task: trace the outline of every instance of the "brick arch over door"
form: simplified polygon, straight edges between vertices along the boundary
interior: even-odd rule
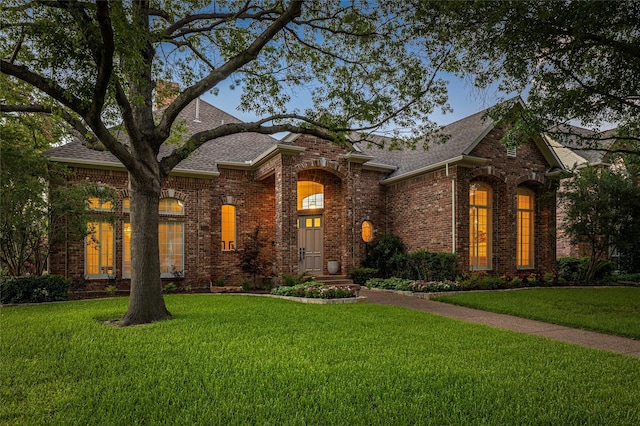
[[[346,178],[346,172],[341,164],[335,161],[327,159],[323,162],[322,159],[309,159],[301,162],[295,165],[293,170],[295,174],[299,174],[301,172],[309,170],[321,170],[326,171],[336,176],[342,180]]]

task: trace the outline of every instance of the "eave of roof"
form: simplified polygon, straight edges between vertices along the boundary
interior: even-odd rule
[[[258,156],[255,159],[243,162],[221,161],[216,162],[218,167],[246,170],[254,169],[268,161],[278,154],[287,155],[296,155],[306,150],[306,147],[300,147],[287,144],[276,144],[269,149]]]
[[[490,160],[484,158],[466,155],[461,155],[456,157],[417,169],[407,173],[387,178],[382,180],[380,184],[388,185],[412,178],[419,175],[430,172],[450,166],[471,167],[485,163]]]

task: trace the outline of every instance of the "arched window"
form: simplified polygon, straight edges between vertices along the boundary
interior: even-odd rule
[[[233,205],[222,205],[221,212],[221,224],[222,246],[222,251],[231,251],[236,249],[236,207]]]
[[[362,224],[362,228],[361,232],[362,238],[364,242],[371,242],[373,239],[373,226],[371,221],[365,220]]]
[[[319,209],[324,207],[324,186],[321,184],[309,181],[297,181],[297,198],[298,210]]]
[[[534,192],[525,188],[518,188],[517,195],[517,268],[534,268]]]
[[[470,207],[469,211],[470,221],[470,259],[470,270],[486,270],[491,269],[492,243],[492,192],[490,187],[483,183],[475,182],[470,185]]]

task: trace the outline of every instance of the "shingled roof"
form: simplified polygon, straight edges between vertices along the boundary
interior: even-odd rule
[[[441,164],[460,157],[468,155],[481,139],[492,130],[495,124],[491,118],[485,116],[486,110],[472,115],[445,126],[440,130],[440,134],[446,136],[445,142],[439,142],[435,136],[426,146],[425,150],[420,142],[415,149],[393,150],[386,150],[375,147],[369,147],[367,142],[359,142],[355,144],[362,153],[375,158],[372,162],[383,164],[395,167],[395,171],[388,176],[385,180],[393,180],[405,175],[410,175],[420,170]]]
[[[390,172],[382,182],[389,183],[444,166],[448,163],[464,162],[468,165],[483,163],[485,159],[470,156],[471,150],[495,127],[495,122],[487,116],[484,110],[443,127],[438,135],[447,137],[443,143],[439,137],[433,136],[425,150],[420,143],[416,149],[392,150],[370,147],[367,142],[354,142],[351,155],[354,159],[358,157],[365,162],[365,167],[376,168]],[[291,135],[282,141],[269,136],[256,133],[240,133],[209,141],[203,145],[173,170],[176,175],[182,173],[215,176],[218,172],[218,164],[250,165],[276,147],[281,148],[285,145],[295,146],[296,135]],[[122,164],[108,151],[99,151],[88,149],[77,140],[49,151],[45,154],[57,161],[90,167],[123,168]],[[189,134],[213,128],[226,123],[240,123],[240,120],[202,100],[197,100],[188,105],[178,116],[178,120],[184,120]],[[552,166],[559,166],[561,161],[555,161],[557,157],[546,144],[540,148],[552,157]],[[163,145],[158,158],[166,156],[174,149],[175,145]],[[389,138],[375,136],[382,142],[390,142]],[[119,138],[126,144],[126,134]]]
[[[251,161],[281,142],[270,136],[257,133],[238,133],[213,140],[206,143],[196,150],[190,157],[183,161],[174,169],[175,173],[189,173],[207,175],[214,175],[218,173],[217,162],[235,162],[242,163]],[[52,159],[61,162],[79,165],[120,168],[124,167],[115,156],[108,151],[100,151],[87,148],[78,139],[47,151],[46,155]],[[176,122],[183,119],[189,135],[229,123],[241,123],[242,121],[202,100],[194,100],[178,116]],[[161,148],[159,158],[164,157],[174,150],[177,146],[164,144]],[[123,135],[120,140],[127,145],[127,136]]]

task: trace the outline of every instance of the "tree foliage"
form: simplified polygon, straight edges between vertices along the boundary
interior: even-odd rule
[[[21,276],[28,273],[39,275],[43,273],[49,253],[53,245],[68,240],[82,240],[87,234],[87,223],[92,217],[86,206],[87,197],[93,196],[114,202],[115,198],[113,191],[91,182],[83,182],[71,185],[67,180],[69,172],[59,165],[48,162],[40,153],[64,130],[55,119],[43,116],[30,116],[10,115],[4,117],[0,126],[0,212],[0,264],[11,276]]]
[[[640,230],[640,186],[637,185],[638,177],[625,169],[613,169],[589,166],[581,170],[567,185],[567,190],[561,193],[567,205],[565,231],[575,244],[587,244],[591,257],[587,275],[588,279],[593,278],[598,261],[609,257],[610,253],[615,250],[623,260],[625,269],[633,269],[638,261],[638,237]]]
[[[605,2],[579,0],[526,0],[522,1],[458,1],[454,2],[426,1],[415,1],[417,23],[427,32],[433,25],[445,23],[438,35],[442,41],[455,46],[456,58],[451,71],[467,76],[481,89],[497,83],[503,92],[526,95],[528,109],[519,111],[519,121],[505,138],[511,143],[521,140],[522,132],[552,131],[555,136],[569,143],[575,141],[576,133],[566,124],[577,124],[595,129],[617,126],[615,134],[596,133],[587,137],[581,133],[578,146],[602,150],[602,141],[613,137],[624,143],[614,146],[613,151],[640,153],[640,2],[629,0]],[[493,114],[500,117],[506,110],[496,109]]]

